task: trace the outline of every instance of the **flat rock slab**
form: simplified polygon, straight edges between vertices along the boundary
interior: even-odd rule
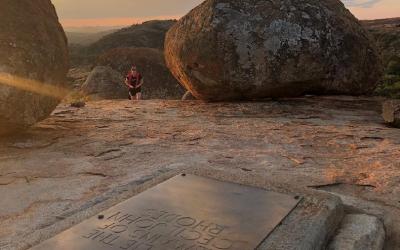
[[[31,250],[45,250],[49,249],[66,250],[72,249],[76,250],[101,249],[107,250],[118,249],[157,249],[161,250],[188,249],[209,249],[254,250],[296,206],[301,198],[255,188],[191,175],[179,175],[140,194],[72,228],[34,248]]]
[[[351,214],[346,216],[343,220],[341,227],[330,245],[328,249],[331,250],[382,250],[384,245],[385,237],[385,232],[383,224],[379,219],[373,216],[362,214]]]
[[[394,211],[400,207],[400,130],[385,126],[381,114],[381,101],[376,99],[345,97],[314,97],[260,102],[230,103],[205,103],[197,101],[145,101],[137,103],[126,101],[112,101],[88,102],[86,107],[78,109],[66,104],[60,105],[50,117],[22,135],[0,139],[0,222],[0,249],[26,249],[134,195],[131,191],[164,175],[174,175],[182,170],[186,171],[193,168],[218,170],[226,176],[252,177],[248,180],[258,179],[258,187],[277,187],[290,192],[314,187],[360,198],[385,205]],[[400,244],[400,224],[394,222],[392,230],[394,249]],[[92,211],[93,207],[104,202],[109,202],[100,210]],[[68,220],[79,213],[78,219]],[[242,184],[254,185],[250,181]]]

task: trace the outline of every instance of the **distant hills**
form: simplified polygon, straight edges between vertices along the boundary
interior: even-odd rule
[[[392,18],[388,19],[382,19],[378,20],[362,21],[363,24],[366,28],[372,35],[376,41],[378,46],[381,51],[382,57],[385,67],[385,75],[376,91],[376,94],[393,98],[400,98],[400,18]]]
[[[80,33],[98,33],[111,30],[118,30],[125,27],[126,26],[90,26],[74,27],[70,27],[66,26],[68,27],[64,27],[65,32]]]
[[[95,61],[97,57],[111,49],[122,48],[136,48],[140,47],[145,48],[153,48],[163,50],[164,45],[165,33],[178,21],[174,20],[155,20],[151,21],[148,21],[141,24],[137,24],[117,30],[109,30],[98,32],[81,33],[79,32],[67,32],[67,36],[69,41],[70,46],[71,62],[73,66],[80,64],[87,64]]]
[[[383,19],[375,20],[361,21],[366,28],[373,36],[376,41],[378,46],[381,50],[383,58],[385,65],[388,65],[391,61],[396,60],[400,60],[400,18],[392,18],[388,19]]]
[[[141,47],[162,48],[165,34],[177,21],[175,20],[154,20],[145,22],[141,24],[137,24],[127,27],[93,27],[71,28],[65,28],[65,30],[69,43],[75,45],[91,45],[89,50],[96,51],[103,51],[109,49],[120,47]]]
[[[361,22],[366,26],[370,28],[387,28],[400,27],[400,17],[396,17],[398,18],[379,19],[373,20],[362,20]]]
[[[119,29],[110,29],[112,30],[108,30],[99,32],[90,33],[76,32],[65,31],[68,39],[68,43],[71,44],[88,46],[89,45],[96,42],[105,36],[113,33],[117,31]]]
[[[90,45],[88,48],[89,53],[101,53],[111,49],[125,47],[143,47],[152,48],[163,49],[164,45],[164,41],[166,32],[176,23],[176,20],[155,20],[153,21],[148,21],[141,24],[135,25],[125,28],[119,30],[111,34],[105,36],[96,42]]]
[[[86,46],[91,44],[99,40],[103,37],[107,35],[115,32],[125,27],[121,26],[92,26],[84,27],[86,26],[82,27],[64,27],[65,32],[68,39],[69,44],[78,45],[82,45]]]

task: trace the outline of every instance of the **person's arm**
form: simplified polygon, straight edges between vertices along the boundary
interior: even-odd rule
[[[144,83],[144,77],[142,77],[140,81],[140,82],[139,86],[138,84],[136,88],[140,88]]]
[[[135,88],[130,84],[129,83],[128,81],[129,81],[128,77],[126,78],[125,79],[125,85],[130,88]]]

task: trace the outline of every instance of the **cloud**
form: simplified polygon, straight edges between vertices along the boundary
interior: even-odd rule
[[[342,0],[342,1],[346,6],[351,7],[371,8],[376,4],[382,1],[383,0]]]

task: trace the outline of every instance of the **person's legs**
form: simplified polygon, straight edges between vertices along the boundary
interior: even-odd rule
[[[141,92],[142,88],[140,87],[136,89],[136,100],[138,101],[142,99],[142,93]]]
[[[129,91],[130,99],[130,100],[135,101],[141,100],[141,92],[138,92],[137,89],[134,89]]]
[[[129,99],[133,101],[134,99],[135,101],[136,93],[133,93],[135,92],[130,89],[129,92]]]

